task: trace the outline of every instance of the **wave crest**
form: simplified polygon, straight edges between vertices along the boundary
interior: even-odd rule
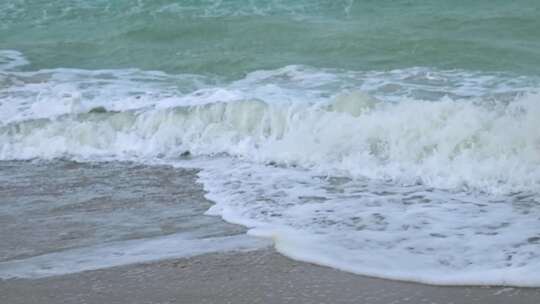
[[[52,119],[37,119],[11,123],[0,128],[0,155],[1,159],[108,156],[117,157],[135,156],[140,157],[157,156],[176,157],[187,150],[196,155],[211,155],[224,153],[259,162],[269,162],[307,167],[326,172],[381,179],[390,179],[405,183],[420,182],[438,187],[449,188],[466,186],[497,192],[537,188],[540,184],[540,114],[540,105],[537,95],[526,95],[512,102],[483,105],[468,101],[455,101],[447,98],[436,102],[409,99],[398,103],[382,102],[363,93],[353,92],[349,94],[340,94],[326,104],[267,103],[260,100],[242,100],[166,108],[149,108],[118,112],[102,110],[76,114],[66,114]]]

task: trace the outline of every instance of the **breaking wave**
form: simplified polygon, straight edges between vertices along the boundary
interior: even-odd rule
[[[213,155],[224,153],[257,162],[299,166],[331,174],[392,180],[408,184],[421,183],[442,188],[472,187],[491,192],[533,190],[540,187],[540,104],[538,95],[522,96],[511,102],[485,104],[444,98],[436,102],[406,99],[398,103],[383,102],[360,92],[335,95],[329,102],[314,104],[284,102],[271,104],[261,100],[243,100],[161,108],[151,107],[120,111],[110,111],[103,107],[89,108],[87,112],[65,114],[52,118],[32,119],[8,123],[0,127],[0,158],[8,159],[50,158],[72,156],[87,158],[98,157],[177,157],[186,151],[196,155]]]

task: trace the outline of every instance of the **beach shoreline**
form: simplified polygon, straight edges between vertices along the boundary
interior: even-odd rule
[[[540,1],[411,1],[209,0],[21,1],[0,1],[0,304],[55,304],[278,303],[465,304],[540,303]]]
[[[270,249],[264,249],[250,252],[234,252],[204,254],[199,256],[123,266],[38,279],[13,279],[0,281],[0,302],[9,304],[104,303],[231,303],[237,304],[248,303],[431,303],[491,303],[537,303],[540,293],[540,289],[533,288],[485,287],[459,287],[435,286],[365,277],[307,263],[291,260]]]

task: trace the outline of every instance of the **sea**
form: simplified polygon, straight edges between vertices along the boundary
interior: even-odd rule
[[[496,285],[540,287],[540,2],[536,0],[503,1],[377,0],[1,0],[0,13],[0,278],[32,278],[226,250],[253,250],[270,245],[287,257],[367,276],[442,285]]]

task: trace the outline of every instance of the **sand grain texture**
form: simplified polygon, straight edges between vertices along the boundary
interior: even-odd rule
[[[11,304],[50,304],[63,303],[112,304],[218,303],[222,304],[291,303],[326,303],[330,304],[349,303],[371,303],[375,304],[408,303],[471,304],[475,303],[496,304],[510,303],[523,304],[536,304],[540,298],[540,289],[469,287],[447,287],[433,286],[368,278],[338,271],[333,269],[290,260],[269,249],[245,253],[217,253],[188,258],[146,264],[125,266],[34,280],[17,279],[0,282],[0,303]]]

